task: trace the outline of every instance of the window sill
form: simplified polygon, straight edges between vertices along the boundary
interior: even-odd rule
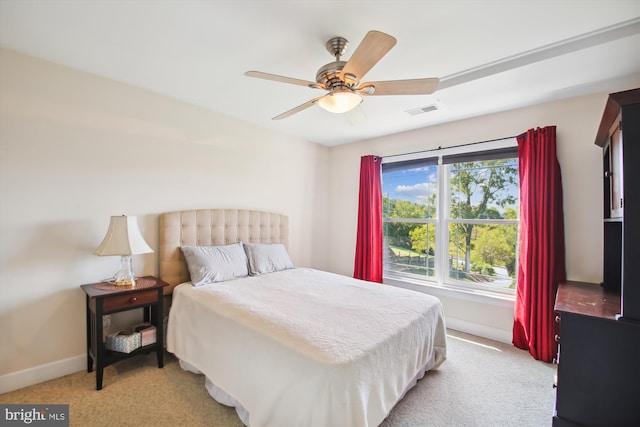
[[[401,278],[388,276],[383,276],[383,283],[389,285],[417,291],[430,294],[437,297],[440,296],[452,298],[468,300],[481,303],[512,308],[515,300],[515,295],[493,293],[480,290],[468,290],[442,285],[414,280],[405,277]]]

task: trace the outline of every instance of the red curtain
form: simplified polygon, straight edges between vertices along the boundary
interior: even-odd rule
[[[520,229],[519,266],[514,317],[513,342],[516,347],[528,350],[535,359],[549,362],[553,360],[556,350],[554,336],[557,332],[554,311],[554,304],[558,282],[566,280],[563,214],[563,199],[560,167],[556,155],[556,130],[555,125],[543,128],[531,129],[517,138],[518,142],[519,173],[520,179]]]
[[[383,266],[382,251],[383,240],[382,225],[382,201],[381,178],[381,157],[369,155],[361,157],[359,193],[358,218],[356,248],[354,271],[354,278],[382,283]]]

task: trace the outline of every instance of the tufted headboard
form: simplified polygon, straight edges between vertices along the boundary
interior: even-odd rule
[[[251,210],[223,209],[201,209],[164,213],[160,215],[159,246],[159,270],[160,278],[170,284],[164,290],[165,295],[171,294],[174,287],[179,284],[190,280],[188,269],[180,247],[184,245],[199,245],[204,246],[229,244],[238,242],[257,243],[282,243],[288,247],[289,228],[287,216],[275,213]]]

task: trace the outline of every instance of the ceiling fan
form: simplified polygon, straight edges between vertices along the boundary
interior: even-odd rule
[[[245,72],[246,76],[326,90],[327,94],[312,99],[273,118],[273,120],[283,119],[317,104],[325,110],[335,113],[344,113],[354,109],[362,102],[362,96],[395,95],[428,95],[435,91],[439,82],[439,78],[428,78],[401,80],[368,82],[360,82],[367,72],[388,52],[396,45],[396,38],[379,31],[372,30],[368,32],[349,60],[345,61],[339,60],[348,47],[348,41],[342,37],[333,37],[326,44],[326,49],[335,57],[335,61],[322,66],[317,73],[315,82],[308,81],[256,71]]]

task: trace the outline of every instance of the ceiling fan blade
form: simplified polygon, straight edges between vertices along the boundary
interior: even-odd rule
[[[272,74],[256,71],[249,71],[245,72],[246,76],[258,78],[286,83],[298,85],[308,87],[315,88],[324,89],[324,85],[314,82]]]
[[[424,78],[422,79],[414,79],[390,81],[368,82],[362,84],[358,90],[358,92],[364,95],[427,95],[435,92],[439,83],[439,78]],[[373,92],[371,94],[371,88],[374,88]]]
[[[315,104],[321,97],[317,97],[304,103],[273,118],[272,120],[280,120],[288,117],[292,115],[308,108]]]
[[[389,50],[395,46],[396,42],[395,38],[379,31],[372,30],[368,32],[364,39],[356,49],[342,71],[342,77],[348,80],[359,81]],[[350,75],[355,76],[355,78],[349,78]]]
[[[351,126],[355,126],[362,123],[366,121],[366,117],[363,110],[360,104],[354,108],[344,113],[343,114]]]

